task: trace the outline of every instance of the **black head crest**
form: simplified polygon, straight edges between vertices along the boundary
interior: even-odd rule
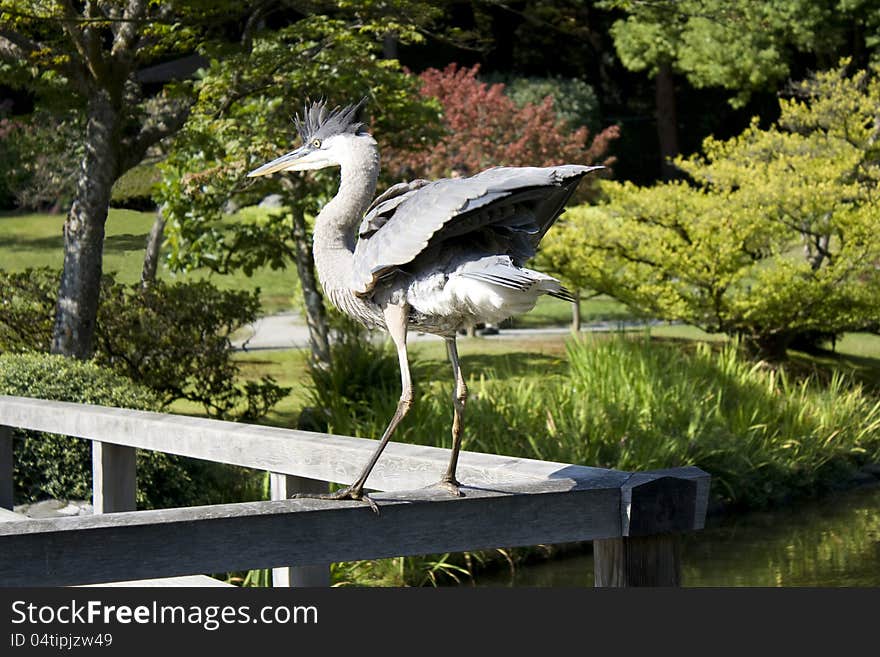
[[[306,105],[301,115],[294,118],[294,123],[305,145],[316,139],[323,140],[335,135],[348,134],[360,135],[366,133],[366,128],[360,120],[360,113],[368,99],[364,97],[357,103],[340,108],[338,107],[328,111],[326,100],[320,100]]]

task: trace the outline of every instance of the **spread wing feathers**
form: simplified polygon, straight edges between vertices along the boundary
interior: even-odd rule
[[[514,256],[518,264],[531,256],[543,236],[559,215],[582,177],[593,170],[601,168],[576,165],[564,165],[555,167],[496,167],[464,179],[443,179],[428,183],[420,181],[395,185],[376,200],[366,214],[359,230],[360,239],[355,247],[352,286],[357,294],[368,294],[382,276],[412,261],[429,245],[490,228],[496,233],[495,245],[507,247],[508,254]]]

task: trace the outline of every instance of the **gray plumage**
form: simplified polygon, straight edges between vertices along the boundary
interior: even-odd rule
[[[496,167],[463,179],[444,179],[429,183],[423,181],[371,206],[361,224],[355,252],[354,292],[364,295],[372,290],[377,280],[390,271],[410,263],[425,267],[425,250],[434,255],[439,244],[455,240],[467,252],[469,242],[479,241],[486,255],[501,253],[512,257],[514,266],[521,267],[535,254],[539,242],[560,213],[582,177],[593,168],[583,166],[566,165],[558,167],[536,168]]]
[[[304,145],[250,172],[251,177],[286,170],[295,171],[340,166],[340,190],[315,218],[314,251],[317,274],[327,297],[336,307],[368,326],[385,329],[394,341],[400,361],[402,391],[400,401],[376,451],[357,481],[331,497],[372,501],[363,492],[364,485],[381,452],[412,403],[412,389],[406,349],[406,333],[409,327],[445,337],[455,378],[452,457],[447,471],[440,483],[457,495],[462,493],[454,474],[461,442],[461,428],[466,390],[457,355],[456,332],[478,322],[498,323],[510,315],[529,311],[543,293],[571,300],[571,294],[554,278],[525,266],[585,175],[601,167],[566,165],[551,167],[494,167],[467,178],[404,182],[393,186],[372,201],[379,170],[378,147],[358,117],[362,103],[329,112],[325,103],[312,103],[296,121]]]

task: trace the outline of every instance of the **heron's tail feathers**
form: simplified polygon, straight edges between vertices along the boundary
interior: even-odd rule
[[[546,292],[549,296],[573,303],[576,299],[573,293],[565,287],[560,284],[556,290],[551,290]]]
[[[532,309],[540,296],[545,294],[568,301],[574,301],[574,296],[558,280],[544,273],[529,269],[515,266],[504,256],[487,258],[459,271],[461,278],[469,281],[487,284],[486,291],[493,291],[489,296],[493,303],[482,302],[484,312],[489,310],[488,306],[494,306],[492,310],[510,315],[521,314]]]

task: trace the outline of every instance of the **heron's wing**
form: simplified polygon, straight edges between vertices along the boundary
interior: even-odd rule
[[[599,167],[563,165],[555,167],[497,167],[468,178],[439,180],[406,189],[398,185],[399,191],[383,199],[379,197],[367,213],[359,231],[360,237],[355,249],[352,285],[356,293],[365,294],[371,291],[379,278],[413,261],[431,244],[466,236],[491,229],[493,241],[498,250],[522,261],[531,256],[543,236],[563,210],[566,202],[583,176]]]
[[[397,207],[413,192],[429,184],[428,180],[418,179],[412,181],[398,183],[390,187],[373,201],[367,210],[358,231],[359,238],[367,238],[381,228]]]

